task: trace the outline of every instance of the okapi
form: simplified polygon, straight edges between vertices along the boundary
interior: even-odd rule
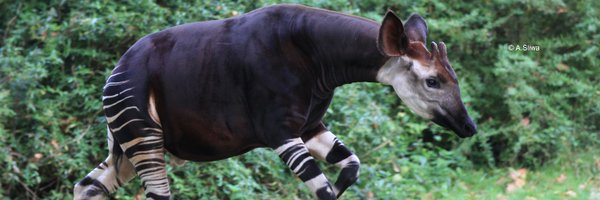
[[[470,118],[463,104],[456,75],[449,63],[445,45],[432,42],[430,52],[425,45],[428,28],[423,18],[413,13],[404,24],[391,10],[386,13],[382,25],[367,19],[325,10],[296,5],[277,5],[260,9],[229,19],[184,24],[147,35],[135,43],[122,57],[105,84],[103,94],[103,107],[108,124],[109,156],[74,187],[74,199],[98,199],[104,197],[137,175],[142,179],[147,199],[169,199],[171,195],[165,167],[164,155],[166,151],[181,159],[201,162],[223,159],[242,154],[258,147],[272,148],[318,199],[336,199],[358,179],[360,160],[324,126],[323,117],[332,99],[335,87],[354,82],[378,82],[392,86],[402,101],[415,113],[453,131],[462,138],[476,134],[476,126]],[[341,168],[336,182],[332,185],[319,169],[314,157]]]

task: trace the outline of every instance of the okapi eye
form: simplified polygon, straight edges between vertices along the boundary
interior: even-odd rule
[[[426,81],[426,85],[431,88],[440,88],[440,84],[438,80],[434,78],[427,78]]]

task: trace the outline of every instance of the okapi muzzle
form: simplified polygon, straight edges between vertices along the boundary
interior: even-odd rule
[[[476,125],[469,116],[462,102],[461,103],[460,99],[454,101],[460,102],[455,104],[443,104],[439,107],[443,108],[440,110],[435,110],[433,116],[432,121],[437,124],[443,127],[450,129],[456,133],[461,138],[473,136],[476,132]]]
[[[439,125],[452,130],[461,138],[473,136],[476,132],[476,125],[469,116],[463,102],[462,101],[460,91],[454,70],[450,65],[447,56],[446,46],[442,41],[439,46],[434,42],[432,42],[432,59],[435,65],[440,67],[436,67],[446,72],[446,79],[450,78],[450,81],[446,80],[450,86],[446,88],[447,92],[446,98],[442,99],[439,109],[434,110],[433,118],[432,121]]]

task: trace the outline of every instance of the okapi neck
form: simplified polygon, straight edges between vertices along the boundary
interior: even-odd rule
[[[380,67],[389,59],[382,55],[377,48],[377,38],[380,25],[374,21],[358,17],[332,12],[324,12],[308,14],[298,18],[304,19],[298,29],[296,38],[302,38],[297,44],[311,57],[313,70],[317,76],[317,89],[326,93],[331,92],[337,87],[346,84],[357,82],[376,82],[377,73]]]

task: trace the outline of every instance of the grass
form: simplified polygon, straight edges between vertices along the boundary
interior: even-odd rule
[[[589,199],[600,200],[600,154],[596,151],[588,151],[559,159],[554,163],[535,169],[527,169],[523,168],[519,169],[509,168],[471,170],[457,171],[456,183],[445,192],[441,191],[440,195],[431,195],[423,197],[422,199],[488,199],[511,200],[515,199],[538,200],[569,199]]]
[[[567,153],[548,164],[536,169],[517,168],[513,167],[487,169],[465,169],[457,168],[448,173],[448,182],[434,182],[440,185],[434,185],[430,182],[426,181],[410,190],[411,186],[396,192],[392,191],[385,194],[380,190],[369,195],[371,189],[359,190],[354,192],[350,191],[344,194],[341,199],[414,199],[431,200],[435,199],[464,200],[569,200],[600,200],[600,149],[576,153]],[[260,199],[262,194],[264,199],[303,199],[313,197],[308,194],[299,195],[301,191],[308,192],[306,187],[298,178],[291,178],[289,183],[282,183],[278,180],[274,180],[279,188],[286,191],[284,196],[280,193],[269,193],[259,194],[247,189],[229,194],[221,194],[232,199],[244,199],[253,198]],[[116,199],[143,199],[143,193],[141,189],[139,178],[135,178],[132,184],[120,189],[121,192],[113,196]],[[215,186],[211,189],[197,185],[193,185],[191,180],[183,180],[183,183],[173,183],[172,187],[179,185],[185,188],[193,188],[189,191],[177,193],[176,199],[186,199],[186,193],[195,194],[206,197],[210,193],[198,194],[200,190],[225,192],[221,187]],[[187,177],[199,177],[195,165],[201,165],[205,167],[209,164],[195,164],[189,163],[184,166],[169,170],[179,173],[185,172]],[[361,177],[367,179],[369,173],[364,166]],[[280,173],[290,173],[287,169],[281,167]],[[227,172],[216,170],[214,174],[227,174]],[[257,172],[245,174],[251,176],[257,176]],[[327,176],[332,177],[337,176],[337,172]],[[383,181],[394,181],[394,177]],[[416,181],[406,184],[418,184]],[[235,185],[241,182],[230,182]],[[376,183],[370,187],[377,187]],[[350,190],[358,188],[354,186]],[[388,189],[394,191],[393,187]]]

